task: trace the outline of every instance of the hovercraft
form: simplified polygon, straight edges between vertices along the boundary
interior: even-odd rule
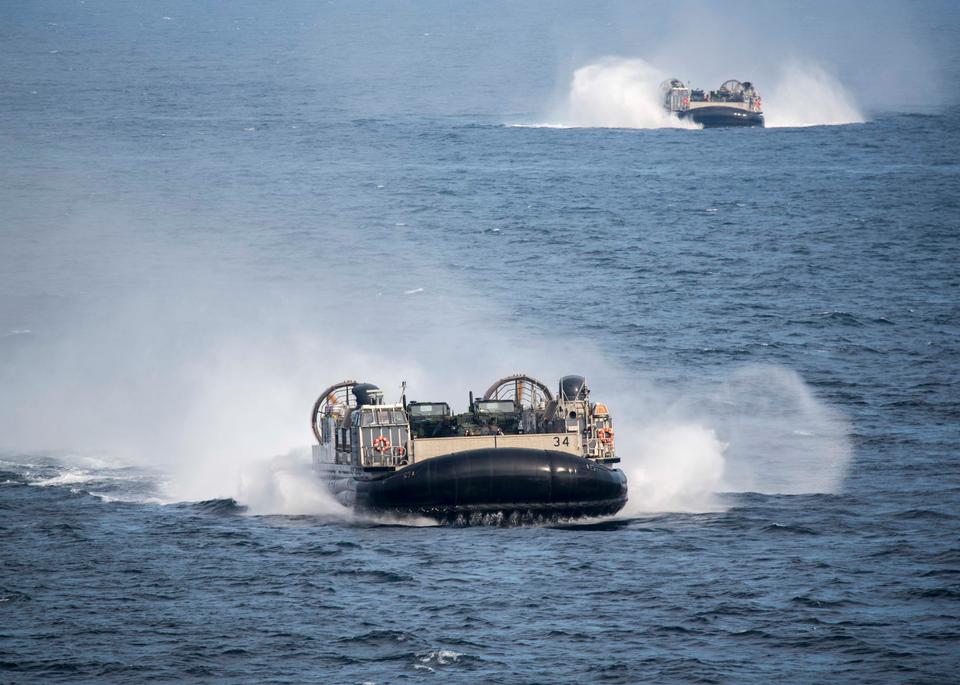
[[[735,80],[727,80],[716,90],[707,92],[702,89],[693,89],[678,79],[670,79],[660,85],[664,95],[664,108],[681,119],[690,120],[706,128],[719,127],[765,127],[760,96],[752,83]]]
[[[589,390],[583,376],[563,376],[555,397],[544,383],[522,373],[499,379],[477,400],[470,392],[468,412],[454,414],[447,402],[406,401],[405,385],[400,403],[384,404],[383,393],[376,385],[349,380],[332,385],[321,393],[312,410],[311,425],[317,442],[312,451],[313,468],[341,504],[367,512],[425,516],[447,523],[524,522],[608,515],[618,512],[627,501],[627,482],[615,453],[613,424],[607,405],[589,400]]]

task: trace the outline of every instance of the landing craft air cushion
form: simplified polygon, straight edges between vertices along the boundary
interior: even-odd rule
[[[681,119],[688,119],[706,128],[721,127],[765,127],[760,95],[751,83],[734,80],[725,81],[718,90],[707,92],[701,89],[692,89],[678,79],[669,79],[661,84],[665,109]]]
[[[400,403],[384,404],[382,391],[376,385],[349,380],[330,386],[317,399],[310,419],[317,444],[313,446],[313,467],[341,503],[364,511],[422,515],[446,522],[478,522],[488,515],[519,521],[609,515],[621,510],[627,499],[627,482],[615,455],[613,426],[607,405],[589,400],[589,390],[582,376],[564,376],[556,398],[542,382],[521,373],[497,380],[479,400],[470,393],[469,411],[454,415],[446,402],[407,401],[405,395]]]

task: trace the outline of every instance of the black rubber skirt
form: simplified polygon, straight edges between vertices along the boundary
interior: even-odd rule
[[[517,516],[575,517],[608,515],[618,512],[627,501],[627,482],[623,472],[565,452],[514,448],[472,450],[438,457],[408,466],[384,476],[357,482],[356,504],[360,509],[417,514],[443,519],[489,513]]]
[[[735,108],[718,106],[716,107],[704,107],[680,113],[681,118],[688,118],[701,125],[705,128],[726,127],[765,127],[763,113],[755,112],[748,112]]]

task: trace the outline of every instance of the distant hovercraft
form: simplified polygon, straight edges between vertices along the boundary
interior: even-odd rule
[[[615,514],[627,501],[627,483],[623,471],[612,466],[620,461],[615,455],[613,426],[607,405],[589,400],[589,390],[582,376],[564,376],[556,398],[542,382],[521,373],[498,380],[478,400],[470,393],[469,411],[454,415],[446,402],[406,401],[405,391],[401,403],[384,404],[382,391],[375,385],[349,380],[331,386],[321,393],[310,416],[315,440],[312,456],[314,470],[341,503],[362,511],[419,515],[450,523],[474,523],[487,521],[522,522]]]
[[[661,84],[665,109],[683,120],[690,120],[706,128],[721,127],[764,127],[764,119],[760,95],[751,83],[734,80],[725,81],[717,90],[707,92],[701,89],[692,89],[678,79],[671,79]]]

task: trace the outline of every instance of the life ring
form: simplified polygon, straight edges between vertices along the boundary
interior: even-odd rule
[[[598,430],[598,437],[601,443],[605,445],[612,445],[614,440],[614,432],[612,428],[607,427],[603,427]]]
[[[389,449],[390,445],[390,439],[383,435],[381,435],[373,441],[373,446],[376,451],[382,454]]]

